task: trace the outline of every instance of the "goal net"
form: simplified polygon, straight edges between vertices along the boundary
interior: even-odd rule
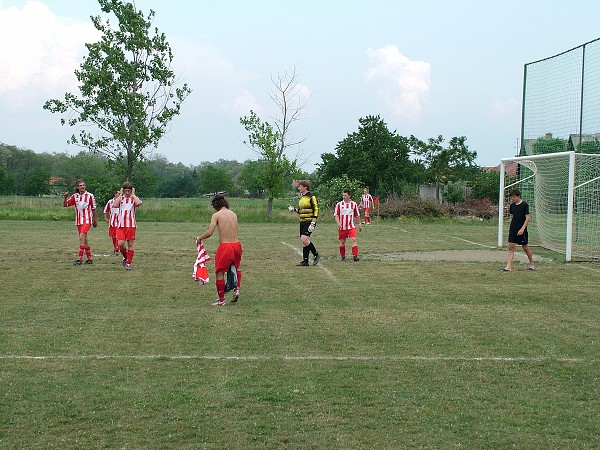
[[[510,202],[509,194],[512,189],[520,189],[524,201],[529,204],[532,219],[529,225],[530,243],[564,254],[568,262],[574,257],[586,259],[600,259],[600,154],[587,154],[571,152],[564,152],[502,159],[499,203],[501,215],[499,222],[498,239],[498,246],[502,248],[504,237],[503,227],[508,227],[508,206]]]

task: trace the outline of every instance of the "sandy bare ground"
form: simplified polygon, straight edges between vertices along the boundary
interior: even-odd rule
[[[473,250],[449,250],[421,252],[407,252],[374,254],[370,254],[364,259],[373,259],[385,261],[411,260],[414,261],[463,261],[467,262],[471,261],[476,262],[506,262],[507,256],[507,250],[479,249]],[[515,261],[520,261],[527,262],[527,257],[524,253],[516,251],[515,254]],[[535,254],[533,260],[537,260]]]

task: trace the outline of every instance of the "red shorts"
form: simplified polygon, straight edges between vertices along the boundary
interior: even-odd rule
[[[239,269],[242,255],[242,248],[240,242],[233,242],[231,243],[221,243],[217,249],[215,256],[215,272],[228,272],[233,263],[237,269]]]
[[[91,227],[91,224],[83,224],[81,225],[77,225],[78,233],[79,234],[87,234]]]
[[[116,236],[119,241],[134,241],[136,236],[136,228],[134,227],[120,227],[116,229]]]
[[[369,207],[364,207],[363,209],[365,213],[368,213],[369,212],[371,208]]]
[[[352,238],[356,237],[356,228],[352,228],[354,229],[344,230],[338,230],[338,239],[341,240],[349,238]]]
[[[117,227],[111,226],[109,226],[108,232],[108,236],[111,237],[117,237]]]

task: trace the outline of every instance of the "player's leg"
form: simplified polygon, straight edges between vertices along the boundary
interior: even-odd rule
[[[218,296],[217,300],[211,304],[214,306],[225,306],[225,272],[219,272],[221,271],[215,273],[216,279],[216,288]]]
[[[512,271],[512,267],[514,258],[514,254],[516,245],[516,243],[510,242],[509,244],[508,255],[507,264],[504,270],[505,271]]]
[[[535,265],[533,259],[532,253],[528,245],[529,244],[523,244],[522,247],[528,258],[529,263],[528,268],[528,270],[532,270],[531,271],[535,269]]]
[[[341,260],[344,261],[346,258],[346,239],[344,238],[340,239],[339,240],[339,251]]]
[[[351,238],[352,244],[352,249],[351,249],[354,261],[358,261],[359,260],[358,251],[357,239],[356,236],[352,236]]]

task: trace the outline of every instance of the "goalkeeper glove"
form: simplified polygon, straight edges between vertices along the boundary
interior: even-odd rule
[[[296,209],[294,206],[290,205],[289,204],[288,209],[290,211],[294,211],[295,213]]]
[[[311,234],[313,232],[316,226],[316,223],[315,222],[311,222],[311,223],[308,228],[308,230]]]

